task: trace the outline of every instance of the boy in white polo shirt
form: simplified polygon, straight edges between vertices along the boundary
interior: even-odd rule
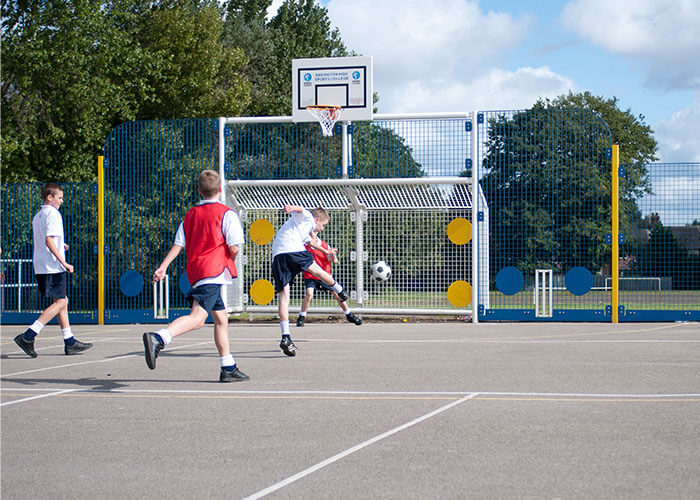
[[[44,297],[53,299],[52,304],[45,309],[39,317],[24,333],[15,337],[14,341],[29,356],[35,358],[37,354],[34,348],[34,339],[48,322],[57,316],[64,337],[64,354],[69,355],[76,354],[92,347],[92,343],[84,343],[75,339],[69,323],[67,289],[67,273],[73,273],[74,267],[65,261],[65,252],[68,248],[64,241],[63,221],[59,209],[63,202],[63,191],[59,185],[47,182],[41,189],[41,196],[44,204],[32,221],[34,250],[33,255],[33,265],[39,290]]]
[[[282,337],[280,347],[286,356],[296,356],[296,349],[289,332],[289,317],[288,313],[290,285],[297,274],[307,271],[318,278],[331,290],[337,293],[341,302],[347,301],[348,297],[343,288],[333,277],[330,273],[323,270],[315,261],[311,253],[306,249],[305,244],[324,252],[328,251],[311,239],[311,233],[321,232],[330,220],[330,216],[325,209],[319,207],[310,211],[298,206],[286,204],[283,211],[291,216],[278,230],[272,245],[272,271],[275,284],[275,290],[278,294],[278,307]]]

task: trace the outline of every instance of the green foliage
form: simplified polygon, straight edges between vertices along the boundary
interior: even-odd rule
[[[141,49],[121,27],[134,21],[136,13],[120,9],[121,2],[105,3],[99,0],[49,1],[30,0],[23,2],[3,2],[2,147],[2,175],[4,182],[90,180],[96,178],[96,159],[105,137],[116,123],[134,118],[140,100],[151,91],[148,74],[154,63],[153,58]]]

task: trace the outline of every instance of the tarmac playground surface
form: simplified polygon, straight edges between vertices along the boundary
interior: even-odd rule
[[[304,328],[290,328],[299,353],[290,359],[279,350],[279,326],[275,323],[232,323],[229,327],[231,348],[240,369],[252,378],[247,382],[218,383],[219,364],[211,325],[177,338],[160,354],[154,372],[144,362],[142,333],[156,328],[145,325],[73,326],[75,337],[95,345],[80,355],[64,356],[59,327],[50,324],[36,339],[37,359],[28,358],[11,340],[26,326],[1,326],[1,495],[3,499],[44,498],[263,498],[429,498],[700,498],[700,325],[696,323],[469,323],[459,322],[381,323],[365,317],[365,325],[326,323],[312,317]]]

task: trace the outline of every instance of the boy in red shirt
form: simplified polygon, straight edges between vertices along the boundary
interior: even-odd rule
[[[154,273],[153,280],[158,281],[164,278],[169,265],[186,246],[186,273],[192,287],[187,297],[192,301],[192,309],[189,315],[180,317],[161,330],[143,333],[146,363],[151,370],[155,369],[159,352],[177,336],[202,327],[210,313],[214,320],[214,339],[220,358],[220,382],[231,382],[249,380],[248,376],[239,370],[229,349],[228,326],[228,315],[220,293],[222,285],[230,283],[237,275],[235,259],[244,241],[243,231],[237,213],[220,202],[221,183],[219,174],[212,170],[205,170],[198,176],[198,192],[204,198],[199,204],[188,211],[176,234],[174,245]]]
[[[331,293],[336,300],[346,316],[346,320],[358,326],[362,324],[362,319],[354,315],[347,304],[332,288],[325,284],[310,272],[304,271],[302,275],[305,287],[305,295],[303,299],[301,309],[296,324],[297,327],[303,327],[308,310],[314,294],[314,290],[327,291]],[[325,271],[330,274],[331,268],[331,263],[338,263],[337,253],[337,249],[329,247],[328,243],[320,239],[316,232],[311,232],[312,241],[318,246],[313,246],[309,244],[305,245],[306,249],[312,254],[315,262]]]

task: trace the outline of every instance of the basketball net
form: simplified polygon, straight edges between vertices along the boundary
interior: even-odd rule
[[[328,137],[333,135],[333,128],[340,116],[341,106],[332,105],[323,106],[319,105],[307,106],[306,108],[318,121],[321,126],[323,135]]]

